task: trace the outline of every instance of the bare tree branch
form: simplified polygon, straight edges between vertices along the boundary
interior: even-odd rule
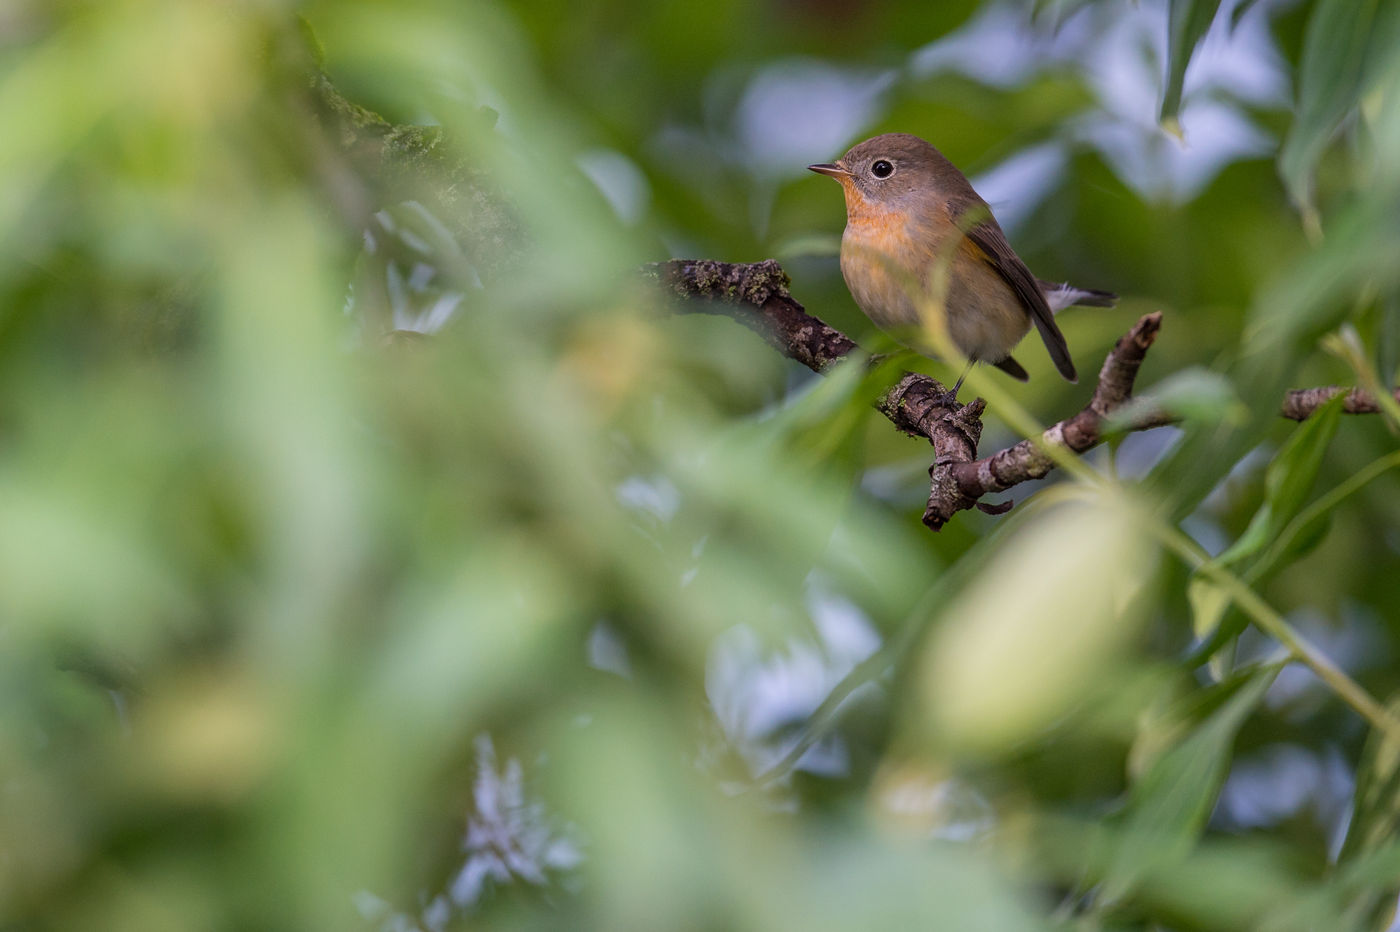
[[[760,334],[774,349],[820,373],[858,349],[856,342],[812,315],[788,293],[789,279],[777,261],[771,259],[749,264],[720,262],[711,260],[672,260],[647,266],[644,271],[682,298],[711,300],[681,302],[676,309],[682,313],[724,314]],[[876,405],[901,431],[935,442],[947,432],[943,421],[954,411],[946,403],[947,390],[937,379],[908,372]],[[971,439],[973,451],[980,433],[980,420]],[[983,410],[979,399],[972,414],[974,419]]]
[[[1104,361],[1095,391],[1088,405],[1077,414],[1046,429],[1036,443],[1025,439],[982,460],[943,463],[942,455],[931,469],[931,494],[923,519],[925,524],[937,531],[958,511],[973,507],[984,494],[1003,491],[1025,481],[1043,477],[1055,466],[1045,447],[1060,447],[1079,454],[1103,442],[1106,419],[1130,400],[1136,375],[1162,324],[1160,311],[1145,315],[1119,340]],[[1175,419],[1163,412],[1147,409],[1134,414],[1122,428],[1129,431],[1145,430],[1169,424]]]
[[[1343,413],[1358,414],[1371,414],[1380,413],[1381,409],[1376,399],[1370,393],[1358,388],[1349,389],[1337,386],[1321,386],[1312,388],[1293,390],[1286,394],[1281,410],[1282,416],[1297,421],[1304,420],[1324,404],[1339,394],[1346,393],[1347,396],[1343,403]],[[1396,389],[1394,393],[1395,400],[1400,401],[1400,389]]]
[[[1143,316],[1116,344],[1104,361],[1093,396],[1084,410],[1046,429],[1036,441],[1025,440],[982,458],[976,458],[985,403],[979,398],[966,405],[949,406],[945,387],[932,377],[908,372],[874,405],[902,431],[929,440],[936,452],[930,471],[930,494],[923,521],[937,531],[959,511],[975,507],[992,514],[1004,513],[1012,503],[991,506],[980,502],[982,497],[1046,475],[1055,466],[1045,447],[1057,447],[1081,454],[1105,440],[1105,427],[1113,414],[1127,414],[1114,430],[1141,431],[1173,423],[1173,416],[1148,406],[1120,411],[1131,399],[1136,376],[1162,324],[1160,311]],[[644,271],[679,297],[685,299],[677,308],[681,313],[721,313],[761,334],[776,350],[820,373],[858,348],[850,338],[811,315],[788,292],[789,278],[778,263],[772,259],[750,264],[699,260],[673,260],[648,266]],[[1301,421],[1345,388],[1321,387],[1289,392],[1280,413]],[[1344,410],[1355,414],[1380,411],[1373,397],[1355,388],[1348,393]]]
[[[809,314],[788,292],[789,278],[777,261],[769,259],[757,263],[737,264],[706,260],[673,260],[648,266],[646,271],[668,286],[680,297],[712,299],[716,304],[686,303],[679,308],[684,312],[723,313],[760,334],[778,351],[819,373],[857,349],[857,344],[847,336]]]

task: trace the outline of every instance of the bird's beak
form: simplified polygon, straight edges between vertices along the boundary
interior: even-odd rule
[[[808,170],[839,179],[844,176],[849,177],[851,172],[839,163],[821,163],[807,166]]]

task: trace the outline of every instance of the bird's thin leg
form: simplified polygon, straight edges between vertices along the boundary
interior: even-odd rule
[[[944,397],[945,403],[948,407],[956,407],[957,403],[957,396],[961,386],[973,366],[977,361],[976,357],[970,357],[967,364],[950,392]]]

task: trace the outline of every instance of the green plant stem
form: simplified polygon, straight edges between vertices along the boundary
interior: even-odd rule
[[[1312,670],[1328,687],[1376,728],[1394,740],[1400,741],[1400,723],[1358,684],[1295,630],[1287,621],[1250,587],[1228,570],[1211,562],[1183,532],[1160,521],[1152,521],[1153,529],[1161,541],[1197,571],[1206,576],[1227,593],[1239,608],[1247,614],[1260,629],[1280,642],[1294,658]]]

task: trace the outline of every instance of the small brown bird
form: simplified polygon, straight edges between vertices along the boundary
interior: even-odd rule
[[[858,306],[876,325],[915,350],[928,354],[931,350],[921,318],[920,305],[940,303],[945,310],[948,337],[970,362],[950,394],[954,398],[973,362],[986,361],[1024,382],[1029,375],[1010,353],[1035,323],[1059,372],[1072,383],[1078,378],[1064,337],[1053,318],[1054,311],[1074,304],[1112,306],[1117,295],[1037,280],[1013,250],[988,207],[961,172],[927,141],[909,134],[893,133],[874,137],[853,147],[836,162],[810,165],[808,169],[835,178],[843,187],[848,216],[841,247],[842,274]]]

